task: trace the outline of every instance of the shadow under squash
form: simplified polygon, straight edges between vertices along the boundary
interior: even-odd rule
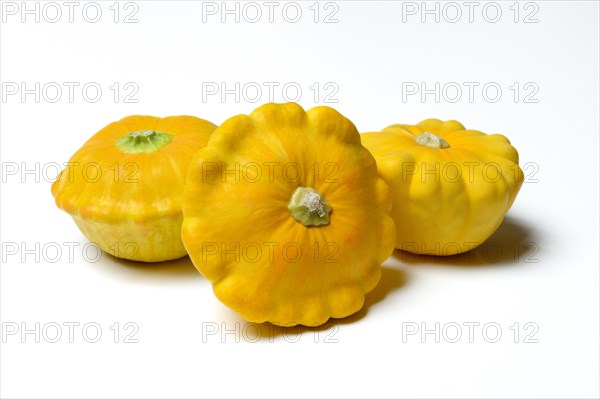
[[[201,276],[197,270],[188,255],[179,259],[168,261],[152,263],[133,261],[114,257],[113,255],[104,252],[107,256],[107,261],[101,266],[119,274],[125,273],[131,276],[142,277],[173,278],[188,278],[194,276]]]
[[[506,217],[503,222],[493,235],[481,245],[470,251],[460,254],[448,256],[442,256],[415,254],[400,250],[395,250],[393,256],[404,263],[411,264],[436,264],[465,267],[478,267],[496,265],[504,265],[524,263],[537,263],[537,253],[539,249],[533,229],[514,218]]]

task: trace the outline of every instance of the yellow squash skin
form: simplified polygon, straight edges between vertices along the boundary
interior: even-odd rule
[[[150,116],[129,116],[107,126],[90,138],[72,157],[69,163],[52,185],[52,190],[57,206],[71,215],[82,232],[89,240],[97,244],[105,251],[117,257],[144,262],[158,262],[180,258],[187,255],[181,239],[182,212],[181,199],[189,165],[195,153],[206,145],[215,125],[205,120],[190,116],[176,116],[161,118]],[[152,147],[141,153],[124,152],[117,145],[118,140],[129,139],[132,132],[162,132],[171,141],[159,149]],[[150,140],[141,136],[142,145],[149,145]],[[140,149],[134,144],[130,144],[129,148]]]
[[[393,251],[395,239],[395,226],[388,212],[391,207],[391,192],[385,182],[378,177],[374,157],[360,144],[360,135],[352,123],[332,108],[316,107],[306,112],[296,103],[276,104],[271,103],[260,107],[249,115],[238,115],[226,121],[212,135],[206,148],[198,152],[190,167],[183,203],[184,220],[181,237],[196,268],[212,283],[215,294],[223,303],[251,322],[268,322],[283,326],[303,325],[317,326],[332,318],[343,318],[356,312],[363,306],[365,294],[375,287],[381,275],[381,264]],[[288,206],[293,195],[300,187],[306,187],[320,193],[331,209],[328,225],[306,226],[295,218]]]
[[[488,135],[475,130],[467,130],[460,122],[429,119],[415,125],[393,125],[380,132],[362,134],[362,143],[376,158],[380,176],[389,184],[393,192],[394,202],[391,214],[397,226],[396,248],[419,254],[450,255],[465,252],[485,242],[499,226],[515,199],[524,179],[523,173],[518,164],[518,154],[507,138],[499,134]],[[430,146],[419,144],[421,138],[428,142],[426,135],[418,137],[425,131],[442,139],[429,141]]]

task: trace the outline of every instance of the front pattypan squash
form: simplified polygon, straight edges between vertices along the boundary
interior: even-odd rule
[[[316,326],[325,323],[330,317],[343,318],[356,312],[363,306],[365,294],[375,287],[381,275],[381,264],[394,250],[395,226],[388,212],[391,207],[391,193],[385,182],[378,177],[374,157],[361,145],[359,133],[350,121],[330,107],[317,107],[306,112],[296,103],[276,104],[271,103],[260,107],[249,115],[238,115],[224,122],[212,135],[206,148],[198,152],[190,167],[183,203],[184,220],[182,232],[183,241],[195,266],[212,283],[215,294],[223,303],[251,322],[268,322],[283,326],[303,325]]]
[[[466,130],[460,122],[429,119],[415,125],[393,125],[380,132],[361,134],[363,145],[370,150],[377,160],[379,173],[391,187],[395,199],[391,213],[397,227],[396,248],[419,254],[450,255],[461,253],[474,248],[487,240],[499,226],[515,199],[524,179],[523,173],[518,164],[518,154],[507,138],[499,134],[488,135],[474,130]]]
[[[107,252],[117,257],[148,262],[166,261],[183,257],[186,253],[181,238],[182,215],[181,198],[189,165],[195,153],[206,145],[210,135],[216,126],[205,120],[190,116],[177,116],[162,118],[147,116],[130,116],[108,125],[93,136],[73,156],[52,186],[52,192],[58,207],[70,214],[84,235]]]

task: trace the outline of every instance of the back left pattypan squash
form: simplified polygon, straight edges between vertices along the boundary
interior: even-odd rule
[[[375,287],[381,275],[381,264],[393,251],[395,240],[395,226],[388,212],[391,207],[391,191],[378,175],[374,157],[362,146],[359,133],[351,122],[332,108],[319,106],[306,112],[296,103],[278,104],[271,103],[260,107],[250,114],[236,116],[223,123],[212,135],[206,148],[198,152],[190,167],[183,203],[184,220],[182,238],[194,265],[212,283],[215,294],[223,303],[251,322],[268,322],[283,326],[303,325],[316,326],[325,323],[330,317],[341,318],[355,313],[363,306],[365,294]]]
[[[210,135],[216,126],[208,121],[190,116],[176,116],[161,118],[150,116],[130,116],[110,124],[91,137],[73,156],[52,186],[52,192],[58,207],[70,214],[84,235],[107,252],[119,258],[149,262],[157,262],[180,258],[187,255],[181,239],[182,212],[181,198],[189,165],[193,155],[207,143]]]

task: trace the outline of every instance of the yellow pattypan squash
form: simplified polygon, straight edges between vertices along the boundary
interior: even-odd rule
[[[183,203],[184,222],[182,232],[183,241],[195,266],[212,283],[215,294],[221,301],[248,321],[272,323],[283,326],[303,325],[314,326],[324,323],[331,317],[340,318],[353,314],[363,307],[365,294],[375,287],[381,275],[381,264],[394,250],[395,226],[388,212],[391,207],[391,193],[385,182],[378,177],[374,157],[361,145],[359,132],[350,121],[330,107],[317,107],[306,112],[296,103],[276,104],[271,103],[260,107],[249,115],[238,115],[226,121],[212,135],[206,148],[198,152],[190,167]]]
[[[216,126],[209,122],[192,116],[177,116],[162,118],[147,116],[131,116],[108,125],[93,136],[73,156],[52,186],[52,192],[58,207],[70,214],[84,235],[107,252],[117,257],[148,262],[155,262],[176,259],[187,255],[181,239],[182,212],[181,198],[189,165],[195,153],[206,145],[210,135]]]
[[[429,119],[415,125],[393,125],[380,132],[362,134],[362,143],[376,157],[379,173],[392,188],[394,203],[391,213],[397,227],[396,248],[419,254],[452,255],[470,250],[484,242],[499,226],[515,199],[524,179],[523,173],[518,164],[518,154],[507,138],[499,134],[488,135],[475,130],[467,130],[460,122]]]

